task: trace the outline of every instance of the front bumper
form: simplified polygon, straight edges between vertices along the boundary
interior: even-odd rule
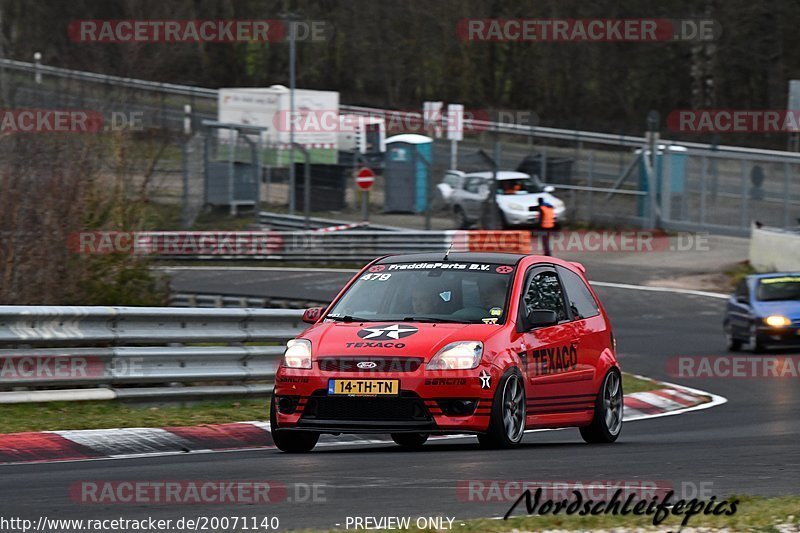
[[[506,209],[503,209],[503,215],[507,224],[511,226],[534,226],[538,225],[539,215],[539,210],[529,211],[518,211]],[[555,211],[555,219],[558,224],[563,224],[567,222],[567,217],[566,208]]]
[[[417,432],[440,433],[478,433],[487,431],[496,382],[500,378],[494,366],[482,365],[470,371],[426,371],[423,366],[412,372],[329,372],[316,369],[306,370],[280,368],[277,373],[274,394],[276,421],[280,429],[300,429],[328,433],[384,433]],[[329,379],[400,379],[400,393],[395,396],[366,396],[328,395]],[[489,388],[486,388],[486,374],[489,374]]]
[[[759,339],[763,344],[770,345],[795,346],[800,346],[800,326],[792,326],[778,328],[766,326],[762,326],[758,327],[757,332]]]

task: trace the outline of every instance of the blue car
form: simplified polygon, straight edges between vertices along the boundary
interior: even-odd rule
[[[769,346],[800,346],[800,272],[751,275],[742,280],[728,301],[723,325],[728,341],[728,348],[733,351],[740,350],[744,344],[748,344],[756,352],[761,352]]]

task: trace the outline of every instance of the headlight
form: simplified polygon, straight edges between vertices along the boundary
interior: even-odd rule
[[[483,344],[479,341],[458,341],[447,345],[440,350],[431,360],[426,366],[426,370],[466,370],[476,368],[480,363],[483,351]]]
[[[304,339],[294,339],[288,341],[283,360],[283,365],[287,368],[308,369],[312,369],[311,358],[311,341]]]
[[[524,208],[521,204],[517,203],[510,203],[509,202],[508,207],[510,210],[520,211],[524,210]]]
[[[772,315],[764,319],[766,324],[772,327],[785,327],[791,325],[791,321],[787,317],[779,315]]]

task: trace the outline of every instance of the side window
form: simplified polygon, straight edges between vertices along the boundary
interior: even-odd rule
[[[566,291],[572,313],[575,317],[583,319],[599,315],[600,313],[598,304],[583,280],[579,275],[565,268],[559,267],[557,269]]]
[[[460,176],[456,174],[446,174],[443,180],[444,183],[454,188],[458,188],[461,180]]]
[[[531,277],[523,294],[523,304],[526,312],[533,309],[543,309],[555,311],[559,321],[566,320],[567,316],[564,297],[562,291],[558,278],[555,272],[550,270],[544,270],[536,273]]]
[[[463,188],[468,192],[474,193],[476,194],[480,192],[482,186],[488,185],[488,180],[481,178],[468,178]]]
[[[473,193],[477,193],[481,181],[480,178],[469,178],[465,183],[464,189],[468,192]]]

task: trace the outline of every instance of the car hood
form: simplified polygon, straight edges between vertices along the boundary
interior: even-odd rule
[[[773,315],[783,315],[793,321],[800,320],[800,301],[790,300],[786,300],[782,301],[758,301],[754,302],[754,309],[757,316],[762,317]]]
[[[461,340],[483,341],[500,331],[500,327],[496,325],[439,323],[435,324],[412,322],[374,322],[362,323],[322,322],[303,332],[301,337],[311,341],[313,358],[332,356],[368,356],[423,357],[427,363],[442,347],[450,343]]]

